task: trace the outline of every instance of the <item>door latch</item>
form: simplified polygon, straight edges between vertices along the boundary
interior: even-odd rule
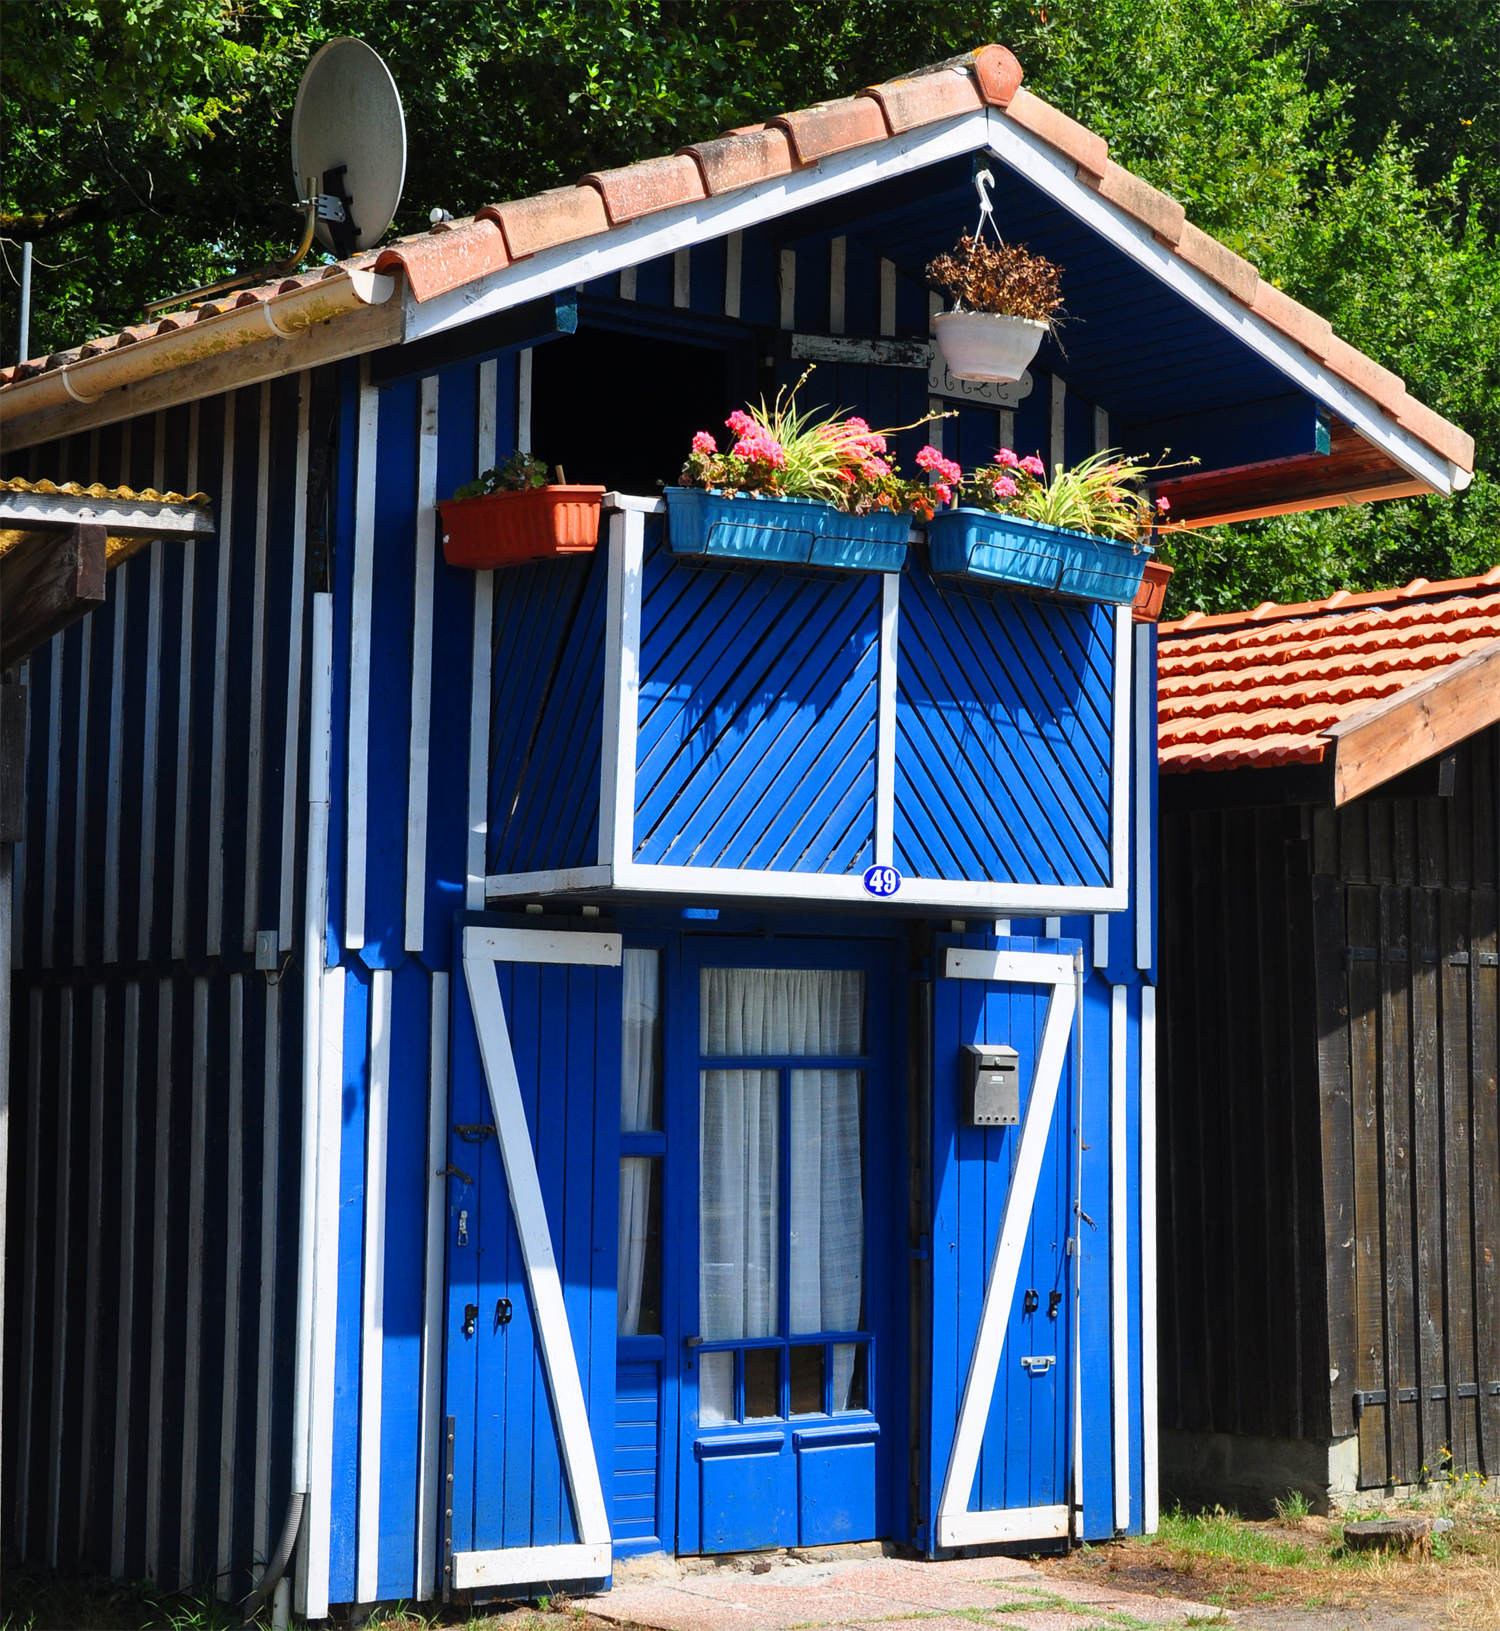
[[[1040,1299],[1037,1292],[1033,1289],[1027,1289],[1024,1294],[1023,1303],[1023,1312],[1028,1315],[1034,1313],[1039,1306]]]
[[[479,1311],[478,1306],[471,1303],[465,1305],[462,1327],[462,1334],[466,1339],[474,1335]]]
[[[460,1210],[458,1216],[457,1246],[464,1246],[468,1245],[468,1210]]]
[[[1022,1368],[1028,1372],[1032,1377],[1045,1375],[1056,1362],[1055,1355],[1034,1356],[1023,1356],[1020,1361]]]
[[[513,1309],[511,1299],[502,1296],[497,1302],[495,1312],[495,1324],[497,1329],[502,1326],[507,1325],[511,1322],[513,1315]]]
[[[1049,1294],[1049,1304],[1047,1314],[1047,1318],[1056,1318],[1059,1309],[1063,1300],[1063,1294],[1059,1291],[1054,1289]]]

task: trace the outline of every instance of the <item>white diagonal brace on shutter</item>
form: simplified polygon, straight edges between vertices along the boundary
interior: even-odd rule
[[[1048,985],[1052,988],[1017,1153],[989,1274],[981,1317],[937,1512],[936,1546],[945,1547],[1016,1538],[1022,1515],[1015,1510],[972,1513],[968,1510],[986,1423],[990,1410],[1022,1255],[1060,1083],[1076,1001],[1072,958],[1051,954],[947,948],[944,977],[1010,981]],[[1036,1521],[1050,1525],[1046,1530],[1027,1530],[1026,1537],[1051,1531],[1060,1508],[1031,1509]]]
[[[507,1023],[493,964],[500,954],[512,961],[619,965],[621,959],[618,935],[552,935],[544,931],[501,931],[467,928],[464,935],[464,969],[485,1074],[555,1416],[561,1452],[582,1544],[608,1547],[611,1534],[589,1423]]]

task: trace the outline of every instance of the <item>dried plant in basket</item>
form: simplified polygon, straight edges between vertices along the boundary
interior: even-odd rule
[[[958,311],[1010,316],[1053,325],[1063,303],[1060,288],[1062,268],[1021,245],[986,241],[981,237],[963,233],[954,249],[933,259],[924,272],[929,285],[949,293]]]

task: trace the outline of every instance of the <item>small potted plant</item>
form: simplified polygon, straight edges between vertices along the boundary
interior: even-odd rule
[[[709,431],[697,432],[677,486],[666,487],[670,548],[675,555],[770,561],[858,570],[900,571],[904,563],[911,523],[931,517],[935,502],[948,502],[952,488],[902,478],[888,457],[890,431],[875,431],[858,416],[817,418],[796,406],[796,395],[811,369],[788,391],[779,392],[774,404],[731,414],[725,424],[736,438],[724,452]],[[937,459],[956,481],[960,471],[926,447],[916,461],[926,469]]]
[[[934,336],[950,371],[956,379],[990,382],[1018,381],[1034,357],[1043,336],[1051,330],[1062,304],[1060,289],[1061,268],[1021,246],[983,239],[983,215],[977,235],[962,234],[954,250],[936,257],[926,268],[928,284],[949,294],[954,308],[933,318]]]
[[[546,465],[529,453],[518,449],[504,464],[484,472],[476,481],[457,488],[453,498],[440,503],[445,558],[449,565],[485,569],[545,560],[593,550],[597,546],[603,485],[568,485],[561,467],[556,468],[556,482],[548,483]]]
[[[1068,471],[1058,466],[1049,482],[1040,459],[1001,448],[993,465],[979,467],[960,484],[960,506],[935,516],[926,529],[932,570],[1095,601],[1127,606],[1135,600],[1152,550],[1147,541],[1166,500],[1152,504],[1139,485],[1155,467],[1110,450],[1094,455]]]

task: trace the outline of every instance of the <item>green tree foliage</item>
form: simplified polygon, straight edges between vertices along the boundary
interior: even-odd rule
[[[1493,475],[1500,452],[1500,97],[1494,72],[1500,29],[1493,0],[1009,0],[499,0],[478,5],[415,0],[0,0],[0,231],[10,277],[0,274],[0,356],[14,356],[16,246],[27,236],[37,244],[32,351],[60,348],[137,319],[146,300],[285,256],[298,229],[287,139],[296,85],[309,54],[332,36],[358,34],[384,55],[404,95],[411,152],[399,232],[417,229],[435,204],[459,214],[824,98],[996,39],[1017,51],[1031,87],[1106,136],[1119,160],[1183,201],[1192,217],[1406,380],[1414,393],[1476,434],[1481,474],[1456,501],[1414,500],[1215,530],[1174,540],[1173,610],[1210,609],[1484,569],[1500,557],[1500,501]]]

